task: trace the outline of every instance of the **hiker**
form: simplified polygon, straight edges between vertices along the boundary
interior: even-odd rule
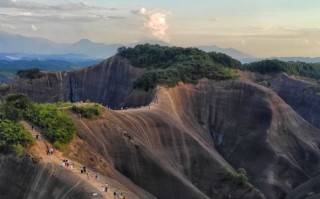
[[[47,155],[50,155],[49,149],[47,147],[46,151]]]
[[[87,180],[89,180],[89,170],[87,173]]]
[[[95,179],[96,177],[96,181],[99,181],[98,173],[96,171]]]
[[[74,163],[72,163],[70,167],[72,171],[74,168]]]
[[[124,199],[122,192],[120,195],[120,199]]]
[[[117,198],[119,198],[119,194],[120,196],[119,191],[116,192]]]
[[[117,194],[115,190],[113,194],[114,195],[114,199],[116,199],[116,196]]]
[[[105,186],[105,190],[103,191],[107,192],[108,188],[108,184],[106,182]]]
[[[40,138],[39,137],[39,134],[36,134],[36,139]]]
[[[32,132],[34,129],[34,125],[32,123],[31,128]]]
[[[50,155],[53,155],[53,148],[50,148],[49,153],[50,151]]]
[[[85,174],[86,172],[86,167],[84,165],[83,170]]]
[[[101,187],[101,191],[104,192],[105,190],[105,186],[103,184]]]

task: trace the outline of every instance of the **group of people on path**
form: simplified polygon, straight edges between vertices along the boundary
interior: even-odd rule
[[[63,159],[61,165],[62,166],[68,168],[70,167],[71,170],[73,170],[75,166],[74,163],[72,163],[70,164],[68,159]],[[113,196],[114,194],[114,199],[125,199],[125,198],[124,194],[119,192],[120,191],[114,191]],[[85,166],[81,167],[80,166],[80,170],[81,174],[86,174],[88,180],[90,179],[89,172]],[[102,185],[101,190],[103,192],[107,192],[109,187],[108,183],[104,183],[106,184]],[[54,149],[51,147],[50,149],[47,145],[46,154],[49,155],[53,155]],[[98,172],[97,172],[95,167],[94,166],[93,171],[95,174],[95,178],[99,183],[99,177]],[[32,132],[34,130],[34,126],[32,123],[31,128]],[[37,140],[39,138],[39,134],[37,134],[36,137]]]
[[[47,147],[46,151],[47,155],[53,155],[54,150],[51,146],[51,148]]]
[[[120,191],[114,191],[113,196],[114,194],[114,199],[125,199],[125,198],[124,194],[119,192]]]

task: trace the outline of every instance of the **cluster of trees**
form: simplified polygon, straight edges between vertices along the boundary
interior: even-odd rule
[[[277,60],[262,60],[264,61],[255,62],[248,64],[243,65],[241,69],[248,70],[254,72],[259,72],[263,74],[268,73],[275,73],[284,72],[290,75],[294,75],[307,77],[311,78],[318,79],[320,78],[320,65],[318,64],[310,64],[302,62],[285,62]]]
[[[35,124],[42,128],[43,133],[50,141],[54,143],[55,146],[66,143],[70,142],[73,138],[77,129],[71,119],[67,116],[65,112],[56,108],[53,104],[45,103],[47,104],[34,104],[28,109],[27,113],[27,117]]]
[[[31,106],[31,103],[29,99],[26,95],[20,94],[17,94],[13,95],[8,95],[5,100],[0,106],[0,118],[3,119],[7,119],[13,121],[13,122],[17,122],[21,120],[25,114],[26,110]]]
[[[33,104],[26,95],[20,94],[16,94],[12,95],[8,95],[5,100],[4,103],[0,104],[0,117],[1,121],[0,128],[0,149],[4,150],[5,149],[9,150],[14,149],[20,151],[25,147],[29,146],[31,144],[32,136],[18,123],[21,119],[25,118],[31,121],[35,124],[42,128],[44,134],[49,140],[53,142],[55,146],[61,146],[59,145],[70,142],[73,138],[75,134],[76,129],[74,124],[70,118],[62,110],[58,110],[54,104]]]
[[[3,152],[7,152],[14,151],[18,153],[19,154],[21,154],[21,150],[25,147],[28,147],[32,145],[34,141],[33,142],[33,138],[29,132],[25,130],[22,126],[14,122],[7,119],[3,119],[5,120],[0,120],[0,151]]]
[[[83,106],[74,106],[70,109],[76,113],[81,114],[82,117],[88,118],[90,119],[101,115],[102,111],[102,108],[97,104],[93,104],[95,105]]]
[[[137,79],[134,85],[135,88],[143,88],[146,90],[153,89],[156,85],[175,86],[181,81],[187,83],[197,83],[198,80],[202,78],[206,78],[218,80],[232,79],[237,77],[237,72],[232,68],[240,68],[241,64],[239,61],[235,60],[228,56],[221,53],[207,53],[196,48],[169,47],[157,45],[144,44],[142,45],[138,45],[133,48],[120,47],[117,54],[130,60],[132,65],[136,67],[147,68],[152,71],[146,73]]]
[[[25,147],[28,147],[33,144],[33,139],[30,133],[25,130],[18,122],[18,121],[22,119],[24,114],[31,104],[31,103],[27,96],[17,94],[19,95],[11,95],[7,96],[4,102],[0,104],[0,152],[11,152],[11,151],[15,152],[19,155],[22,154]]]
[[[17,73],[17,74],[20,78],[27,79],[35,79],[40,78],[44,75],[40,70],[39,68],[30,68],[32,69],[19,70]]]

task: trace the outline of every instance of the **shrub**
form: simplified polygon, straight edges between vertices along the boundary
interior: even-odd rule
[[[21,147],[28,147],[33,144],[34,141],[30,133],[24,129],[21,125],[16,124],[13,122],[9,120],[5,119],[6,120],[0,120],[0,147],[1,151],[8,151],[13,150],[19,153],[21,152]]]
[[[21,157],[25,152],[25,151],[24,147],[20,144],[15,144],[13,145],[12,146],[13,150],[16,156]]]
[[[93,105],[85,106],[73,106],[71,110],[75,112],[75,113],[82,114],[80,115],[86,118],[88,118],[90,119],[94,117],[100,116],[102,112],[102,108],[97,104]]]
[[[59,141],[55,141],[53,144],[53,146],[57,149],[61,149],[61,143]]]
[[[22,94],[10,94],[12,95],[8,95],[5,99],[5,103],[1,105],[0,110],[0,117],[3,119],[8,119],[12,121],[16,122],[22,119],[25,111],[31,104],[30,100],[29,99],[26,95]]]
[[[232,181],[234,183],[240,185],[245,185],[248,181],[248,180],[245,169],[241,168],[238,169],[238,171],[232,171],[232,170],[228,168],[224,168],[222,172],[223,176],[227,179]]]
[[[23,94],[11,94],[6,97],[5,102],[8,103],[12,104],[15,108],[22,110],[26,110],[31,104],[31,102],[27,95]]]

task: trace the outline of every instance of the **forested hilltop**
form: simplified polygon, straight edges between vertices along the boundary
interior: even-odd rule
[[[293,75],[307,77],[315,79],[319,79],[320,77],[320,64],[318,63],[313,63],[295,62],[289,61],[291,62],[285,62],[274,59],[272,60],[265,60],[248,64],[242,65],[241,69],[246,70],[248,70],[254,72],[258,72],[263,74],[270,73],[275,73],[284,72],[290,75]]]
[[[134,86],[136,88],[143,88],[146,90],[152,89],[157,85],[164,85],[172,87],[176,85],[181,81],[185,83],[197,83],[198,79],[205,78],[219,80],[223,80],[236,78],[238,75],[235,69],[241,66],[240,62],[224,54],[215,52],[207,53],[196,48],[191,48],[171,47],[156,45],[144,44],[142,45],[138,45],[133,48],[122,47],[118,49],[118,55],[129,59],[134,67],[145,68],[149,69],[150,71],[144,74],[135,81]]]

